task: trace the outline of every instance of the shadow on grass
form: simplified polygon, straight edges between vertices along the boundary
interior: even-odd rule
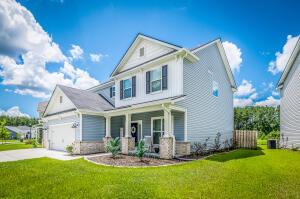
[[[258,156],[265,155],[262,148],[258,147],[256,150],[242,149],[237,150],[232,152],[220,154],[217,154],[206,159],[208,160],[222,162],[224,162],[232,160],[242,159],[254,157]]]

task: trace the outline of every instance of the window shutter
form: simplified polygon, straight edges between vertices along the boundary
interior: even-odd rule
[[[147,72],[146,73],[146,94],[150,93],[150,71],[149,71]]]
[[[168,86],[168,68],[167,67],[169,66],[166,65],[162,67],[162,90],[166,90]]]
[[[121,80],[120,83],[120,98],[122,101],[123,97],[123,80]]]
[[[136,76],[133,76],[132,79],[132,97],[135,97],[136,95]]]
[[[112,95],[112,87],[110,87],[110,98],[114,97]]]

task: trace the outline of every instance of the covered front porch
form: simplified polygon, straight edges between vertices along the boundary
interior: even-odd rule
[[[121,139],[121,148],[123,154],[127,154],[134,153],[135,147],[140,140],[144,139],[146,148],[151,155],[166,159],[170,159],[177,155],[185,155],[190,153],[190,144],[187,140],[186,118],[187,114],[186,110],[180,107],[174,106],[174,104],[168,103],[162,103],[160,104],[139,106],[117,109],[109,112],[105,115],[106,123],[106,135],[105,133],[104,143],[107,143],[111,138],[120,137]]]

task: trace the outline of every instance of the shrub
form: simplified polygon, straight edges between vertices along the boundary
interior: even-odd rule
[[[106,149],[108,152],[112,153],[112,158],[115,158],[118,153],[120,149],[120,139],[118,138],[114,138],[116,139],[111,139],[108,143]]]
[[[73,146],[72,145],[68,145],[67,147],[66,145],[66,150],[69,154],[73,154]]]
[[[192,146],[192,150],[195,155],[205,155],[207,151],[207,143],[210,138],[208,137],[203,143],[199,142],[195,142]]]
[[[138,143],[136,152],[136,156],[141,160],[139,161],[143,161],[143,156],[144,158],[145,153],[147,150],[145,148],[145,144],[144,140],[140,140]]]
[[[280,138],[280,134],[279,131],[273,131],[269,133],[267,137],[269,138],[267,139],[279,139]]]
[[[28,139],[24,140],[24,143],[28,145],[29,145],[33,144],[33,140],[31,139]]]
[[[32,142],[33,148],[37,148],[38,147],[38,143],[37,140],[33,139]]]
[[[214,143],[213,148],[215,151],[219,151],[221,146],[220,140],[221,134],[222,133],[218,132],[214,140]]]

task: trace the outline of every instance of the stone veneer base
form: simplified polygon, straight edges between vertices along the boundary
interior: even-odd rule
[[[165,159],[172,159],[173,157],[173,139],[175,138],[171,137],[161,137],[160,140],[160,158]]]
[[[134,150],[135,148],[135,138],[131,137],[122,137],[121,140],[121,150],[122,154],[126,154],[126,156],[129,152],[130,151]]]
[[[90,154],[96,153],[105,152],[104,147],[104,142],[102,141],[75,141],[73,144],[73,154],[77,154],[81,155]]]
[[[175,154],[179,156],[188,155],[192,154],[191,153],[191,146],[190,142],[178,141],[176,141],[175,150]]]

